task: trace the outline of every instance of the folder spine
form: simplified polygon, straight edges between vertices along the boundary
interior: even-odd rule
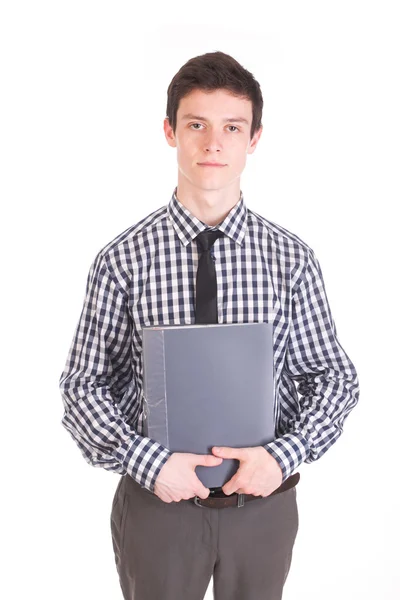
[[[167,390],[165,356],[165,338],[163,330],[152,331],[152,335],[148,335],[145,328],[143,334],[144,396],[144,430],[145,436],[155,440],[169,449],[168,415],[167,400]],[[151,373],[145,373],[146,365],[152,365]]]

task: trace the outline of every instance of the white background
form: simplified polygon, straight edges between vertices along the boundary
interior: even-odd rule
[[[235,57],[260,83],[264,95],[263,134],[255,153],[249,157],[240,183],[248,207],[297,234],[313,248],[321,264],[339,339],[357,368],[361,386],[360,403],[346,421],[344,434],[320,461],[302,466],[298,495],[300,526],[284,595],[285,600],[367,600],[393,600],[399,597],[399,503],[397,481],[399,471],[398,282],[399,124],[399,22],[394,1],[254,2],[150,3],[87,1],[17,2],[2,2],[0,15],[2,263],[2,479],[2,561],[1,596],[6,599],[109,600],[122,598],[113,556],[109,519],[111,504],[119,476],[88,466],[60,422],[63,414],[58,382],[82,305],[89,266],[98,250],[122,231],[168,202],[177,181],[176,151],[167,145],[162,128],[169,81],[188,58],[219,49]],[[205,599],[212,599],[212,581]]]

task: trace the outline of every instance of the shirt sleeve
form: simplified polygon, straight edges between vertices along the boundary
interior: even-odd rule
[[[99,252],[92,264],[88,275],[83,308],[73,338],[65,366],[59,381],[59,385],[64,407],[64,415],[61,422],[75,440],[85,459],[90,465],[121,474],[128,474],[141,486],[153,492],[156,478],[163,465],[172,454],[169,450],[150,438],[140,436],[126,421],[126,417],[119,407],[122,403],[129,406],[130,414],[137,414],[140,408],[137,404],[137,393],[132,363],[132,327],[125,294],[110,271],[103,255]]]
[[[292,317],[289,332],[284,368],[288,377],[298,383],[297,388],[299,411],[289,418],[289,426],[286,433],[263,447],[276,459],[282,470],[283,480],[287,479],[302,462],[310,463],[321,457],[338,438],[342,434],[344,421],[359,400],[359,386],[358,377],[354,366],[340,344],[326,294],[320,265],[313,251],[309,248],[309,259],[303,276],[292,297]]]

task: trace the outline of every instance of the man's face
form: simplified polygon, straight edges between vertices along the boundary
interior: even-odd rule
[[[177,127],[174,135],[167,117],[164,121],[164,130],[169,145],[177,148],[177,158],[180,176],[185,178],[193,185],[204,190],[217,190],[225,188],[232,184],[235,179],[239,178],[245,166],[247,155],[253,153],[262,131],[261,127],[250,140],[250,132],[252,120],[252,104],[250,100],[237,98],[225,90],[216,90],[209,93],[199,90],[195,90],[180,101],[177,113]],[[217,162],[225,166],[202,166],[207,162]]]

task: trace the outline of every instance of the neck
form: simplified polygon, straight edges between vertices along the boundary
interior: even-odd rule
[[[204,223],[210,226],[218,225],[228,214],[232,209],[240,200],[240,182],[238,178],[233,185],[226,188],[215,190],[207,190],[190,185],[186,185],[179,181],[176,191],[176,196],[181,204],[190,211],[190,213]]]

